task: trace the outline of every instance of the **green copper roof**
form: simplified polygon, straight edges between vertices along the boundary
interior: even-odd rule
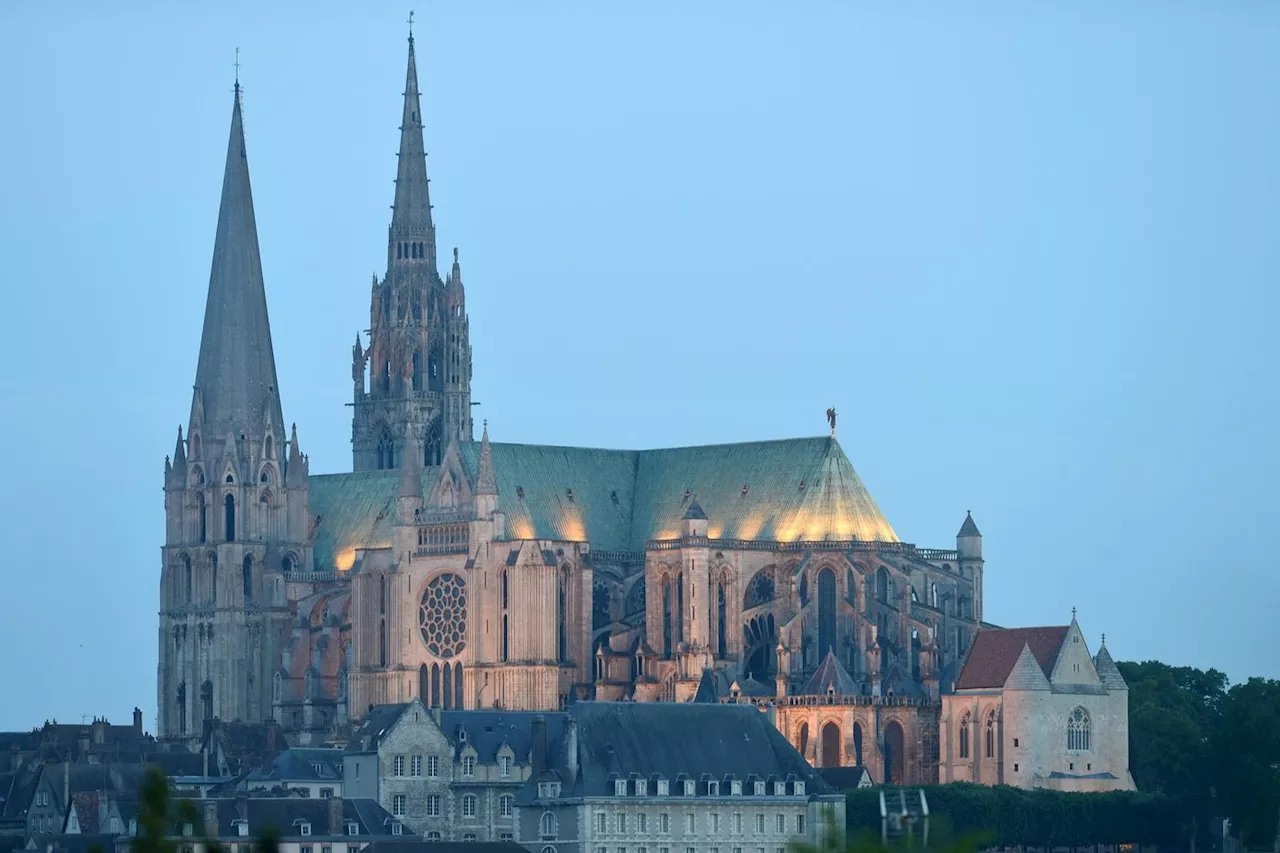
[[[649,540],[679,538],[682,519],[695,499],[708,517],[708,534],[713,538],[765,541],[832,540],[899,541],[836,441],[825,437],[644,451],[628,451],[491,443],[501,511],[506,515],[507,538],[590,542],[594,549],[641,552]],[[315,558],[317,570],[350,568],[355,549],[391,547],[398,471],[311,476],[311,513],[322,517],[316,531]],[[480,443],[461,445],[462,461],[473,481],[478,469]],[[429,494],[438,475],[438,468],[423,469],[423,494]]]

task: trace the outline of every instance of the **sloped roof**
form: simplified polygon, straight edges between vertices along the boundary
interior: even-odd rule
[[[823,437],[639,451],[491,443],[501,513],[506,514],[507,538],[590,542],[595,549],[639,553],[651,539],[677,539],[695,493],[708,518],[708,533],[714,538],[766,541],[833,540],[899,541],[835,440]],[[320,519],[315,536],[316,570],[350,569],[355,550],[391,547],[399,473],[393,470],[314,476],[310,478],[310,507]],[[470,441],[459,446],[462,462],[472,480],[478,475],[480,444]],[[423,468],[424,495],[435,485],[439,468]]]
[[[958,537],[973,536],[981,536],[980,532],[972,518],[971,513],[967,513],[966,518],[957,534]]]
[[[561,736],[568,714],[561,712],[544,712],[469,710],[441,711],[441,730],[458,747],[458,729],[465,729],[467,743],[474,747],[481,763],[493,763],[500,748],[505,743],[510,747],[518,763],[528,763],[532,747],[533,720],[540,716],[545,720],[548,741],[553,743]]]
[[[1109,690],[1128,690],[1127,685],[1104,642],[1095,657],[1095,667],[1102,685]]]
[[[956,690],[1000,688],[1005,684],[1024,647],[1028,646],[1048,679],[1061,647],[1069,630],[1069,626],[1009,629],[983,629],[978,632],[966,656],[965,662],[955,685]]]
[[[760,711],[749,705],[725,704],[578,702],[568,712],[578,722],[581,795],[588,796],[612,795],[611,772],[676,779],[679,775],[745,778],[752,776],[785,778],[790,775],[805,782],[809,794],[829,793],[829,787]]]
[[[860,692],[855,682],[830,649],[826,656],[803,690],[800,695],[825,695],[832,690],[838,695],[851,696]]]

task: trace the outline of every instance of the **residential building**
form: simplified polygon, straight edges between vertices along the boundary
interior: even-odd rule
[[[296,747],[283,750],[266,764],[249,772],[245,778],[244,786],[249,792],[277,790],[304,797],[322,799],[344,795],[343,782],[343,750],[334,748]]]
[[[844,795],[833,791],[761,712],[749,706],[732,704],[584,702],[571,705],[562,736],[550,738],[544,721],[536,720],[533,741],[533,777],[521,788],[517,801],[517,840],[530,850],[563,853],[610,853],[659,851],[784,851],[791,840],[824,843],[826,826],[844,827]]]
[[[422,838],[431,841],[511,841],[515,837],[515,796],[532,773],[532,743],[535,719],[558,736],[565,715],[504,711],[445,711],[428,708],[416,699],[406,703],[371,708],[351,737],[345,756],[344,785],[349,794],[373,798]]]

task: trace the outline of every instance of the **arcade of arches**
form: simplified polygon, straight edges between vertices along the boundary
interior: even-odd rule
[[[936,781],[938,769],[937,709],[933,706],[920,707],[831,704],[827,705],[780,705],[775,708],[775,721],[779,729],[814,767],[865,766],[875,780],[887,779],[892,784],[929,784]]]

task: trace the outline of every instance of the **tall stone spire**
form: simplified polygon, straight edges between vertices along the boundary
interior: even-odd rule
[[[412,32],[409,37],[408,61],[404,94],[397,176],[390,233],[392,259],[425,260],[432,271],[436,269],[435,229],[432,220],[414,43]]]
[[[241,90],[236,83],[230,133],[192,406],[192,425],[198,422],[207,437],[246,434],[260,440],[268,422],[278,428],[284,423],[281,411],[242,123]]]

